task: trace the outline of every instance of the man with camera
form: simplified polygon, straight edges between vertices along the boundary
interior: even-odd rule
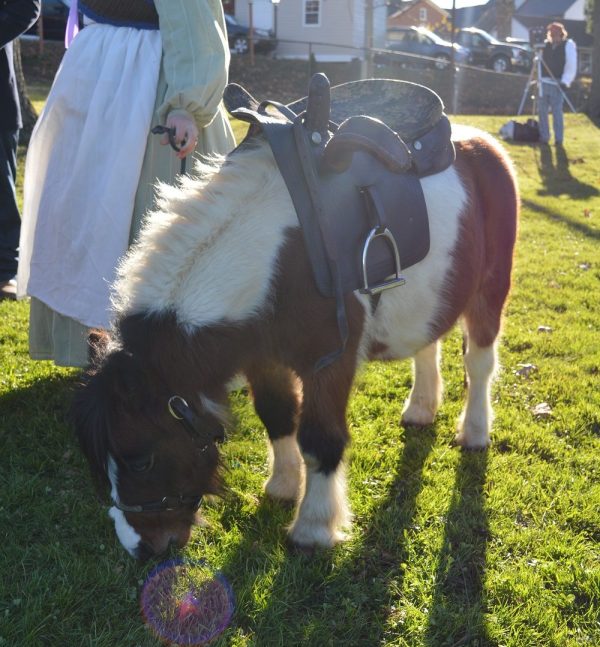
[[[549,117],[549,111],[552,111],[554,136],[555,143],[558,147],[563,144],[564,131],[563,114],[564,88],[569,88],[576,75],[577,69],[577,49],[573,40],[567,38],[567,33],[562,23],[554,22],[547,26],[547,37],[542,52],[541,77],[538,90],[538,104],[540,139],[540,143],[548,144],[550,140]]]

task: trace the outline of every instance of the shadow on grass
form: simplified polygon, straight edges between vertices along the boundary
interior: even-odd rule
[[[64,456],[66,451],[75,459],[76,442],[67,422],[67,415],[75,382],[77,376],[53,376],[45,379],[40,379],[29,385],[8,392],[0,396],[0,473],[6,486],[13,482],[21,482],[28,475],[39,484],[37,478],[50,479],[60,476],[65,468]],[[31,494],[26,487],[22,491],[18,488],[10,490],[15,497],[26,500]]]
[[[585,199],[600,195],[598,188],[589,184],[580,181],[571,174],[569,160],[565,148],[561,145],[551,146],[547,144],[543,144],[538,147],[540,157],[538,166],[543,186],[536,192],[541,196],[554,196],[565,195],[577,199]],[[572,160],[572,163],[584,163],[584,159],[579,160]]]
[[[490,645],[485,625],[486,606],[483,585],[489,529],[484,504],[484,490],[486,477],[487,453],[472,453],[463,451],[457,471],[451,502],[447,515],[443,543],[439,555],[431,608],[425,643],[429,647],[472,645],[483,647]]]
[[[251,634],[256,645],[316,645],[330,644],[333,635],[339,644],[365,647],[384,643],[386,628],[404,578],[404,568],[408,559],[407,532],[411,527],[415,516],[417,499],[423,487],[423,468],[435,442],[435,428],[429,427],[424,429],[406,428],[404,447],[396,468],[393,483],[387,490],[387,494],[368,515],[368,526],[362,529],[362,539],[339,562],[332,553],[320,552],[310,555],[289,551],[272,574],[261,611],[250,618],[244,612],[244,599],[238,600],[235,624]],[[267,543],[259,528],[272,526],[273,503],[263,499],[256,513],[252,532],[245,536],[232,557],[223,566],[223,570],[242,594],[252,590],[256,573],[266,572],[284,532]],[[248,569],[248,555],[255,555],[252,568]],[[359,533],[360,519],[355,522],[355,533]],[[255,601],[249,601],[247,608],[255,606]]]
[[[572,229],[585,236],[596,240],[600,239],[600,231],[565,215],[547,208],[531,200],[523,199],[522,204],[524,207],[532,211],[546,216],[553,220],[561,222],[565,224]]]
[[[74,372],[70,375],[55,375],[37,380],[29,385],[6,392],[0,396],[0,426],[17,424],[20,429],[34,429],[41,425],[43,429],[47,427],[49,422],[66,424],[66,417],[74,388],[79,379],[79,374]]]

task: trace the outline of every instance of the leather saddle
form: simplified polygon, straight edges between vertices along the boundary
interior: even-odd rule
[[[353,82],[331,87],[325,74],[315,74],[310,81],[308,96],[288,105],[272,101],[258,102],[238,84],[229,84],[224,93],[224,104],[232,116],[251,124],[245,140],[261,135],[267,139],[291,197],[299,220],[317,288],[324,297],[336,297],[338,326],[344,347],[348,333],[343,294],[356,290],[372,296],[374,305],[381,291],[405,284],[401,270],[420,262],[429,251],[429,229],[426,205],[419,178],[444,170],[455,161],[455,151],[450,138],[451,128],[438,95],[424,86],[408,82],[374,79]],[[335,359],[341,350],[320,360],[317,370]]]

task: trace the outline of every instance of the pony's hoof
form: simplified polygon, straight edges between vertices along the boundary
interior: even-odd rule
[[[299,544],[295,542],[288,535],[287,543],[287,547],[290,552],[307,557],[313,557],[316,552],[316,547]]]
[[[487,450],[491,443],[490,435],[486,432],[480,433],[468,433],[461,429],[456,435],[453,442],[453,445],[458,446],[465,450],[472,451],[482,451]]]
[[[429,409],[419,405],[408,405],[402,415],[401,420],[401,425],[406,426],[425,427],[433,424],[435,417],[435,413],[430,410]]]
[[[271,477],[265,484],[264,488],[267,496],[275,501],[286,504],[293,504],[297,502],[300,490],[300,479],[287,479]]]
[[[319,549],[328,549],[332,548],[337,544],[347,539],[347,535],[339,530],[333,530],[327,526],[323,525],[312,525],[296,523],[291,527],[289,534],[289,540],[297,549],[303,551]]]

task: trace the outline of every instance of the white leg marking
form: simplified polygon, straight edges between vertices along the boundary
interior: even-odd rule
[[[128,553],[136,558],[136,550],[142,538],[127,521],[123,512],[115,507],[111,507],[108,513],[115,523],[115,530],[119,540]],[[110,454],[108,457],[108,477],[111,484],[111,496],[114,502],[118,502],[119,498],[117,486],[118,482],[118,469],[116,463]]]
[[[418,352],[414,357],[413,364],[414,383],[409,397],[406,402],[402,416],[402,423],[409,425],[425,426],[432,424],[441,401],[442,395],[442,381],[439,366],[440,361],[439,342],[436,341]]]
[[[496,349],[494,344],[487,347],[479,347],[473,341],[469,339],[465,360],[468,382],[467,402],[459,423],[458,432],[455,439],[458,444],[468,449],[482,449],[490,445],[490,433],[492,418],[492,411],[490,397],[490,385],[496,366]]]
[[[346,535],[341,530],[349,525],[351,517],[347,503],[345,471],[341,462],[336,471],[326,475],[317,471],[316,461],[311,456],[305,456],[306,470],[306,479],[304,495],[295,519],[290,528],[290,537],[293,542],[301,546],[308,547],[318,546],[328,548],[345,539]]]
[[[271,497],[276,499],[297,501],[300,492],[303,474],[303,463],[295,435],[278,438],[270,444],[271,475],[265,485],[265,491]]]

